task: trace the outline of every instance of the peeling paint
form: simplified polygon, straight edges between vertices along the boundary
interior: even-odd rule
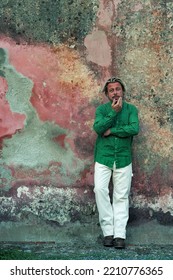
[[[26,194],[29,198],[29,190],[28,192],[29,188],[27,187],[19,187],[17,190],[17,197],[20,198],[21,198],[22,194]]]
[[[91,61],[101,66],[109,67],[111,64],[112,59],[111,58],[111,49],[108,43],[107,38],[107,37],[104,31],[94,30],[93,33],[86,36],[85,39],[84,43],[87,49],[88,53],[87,57],[88,61]]]
[[[148,209],[152,210],[157,213],[157,211],[158,213],[161,209],[163,213],[167,213],[169,211],[172,216],[173,214],[173,205],[172,194],[172,190],[171,188],[170,192],[164,195],[161,195],[151,199],[149,198],[147,198],[143,195],[139,195],[134,197],[131,201],[131,206],[141,209],[146,209],[146,205]]]
[[[1,9],[0,42],[0,103],[1,109],[0,116],[1,124],[0,128],[1,146],[0,163],[2,203],[2,218],[14,220],[25,219],[30,215],[57,222],[60,226],[69,221],[81,220],[83,215],[92,215],[94,206],[93,183],[93,153],[95,137],[92,127],[96,107],[106,99],[101,93],[102,87],[106,79],[112,75],[117,75],[124,80],[127,88],[126,99],[138,107],[141,127],[140,134],[135,138],[134,147],[132,198],[131,204],[134,209],[139,208],[144,212],[149,209],[149,216],[156,217],[156,211],[160,220],[164,219],[162,215],[173,216],[172,194],[173,186],[173,177],[172,173],[173,163],[173,111],[172,88],[172,50],[173,2],[134,0],[130,1],[124,0],[63,1],[54,1],[51,7],[49,1],[15,1],[15,10],[13,1],[2,0],[0,5]],[[69,5],[72,9],[69,15]]]
[[[33,186],[31,189],[27,186],[20,186],[17,190],[16,198],[15,196],[9,198],[5,197],[1,197],[0,212],[1,220],[6,219],[8,215],[8,220],[12,220],[19,221],[24,220],[32,214],[34,216],[42,219],[42,220],[55,222],[59,225],[63,225],[72,221],[73,219],[73,222],[77,220],[82,222],[82,223],[87,221],[88,216],[93,215],[93,201],[88,201],[88,192],[84,191],[81,195],[77,194],[76,189],[64,188],[55,188],[44,186]],[[78,199],[80,202],[79,204]]]
[[[114,6],[112,1],[108,1],[102,0],[100,2],[99,9],[97,14],[98,20],[98,25],[101,27],[110,29],[112,24],[112,19],[114,12]]]
[[[79,119],[81,119],[81,112],[85,122],[82,129],[91,130],[91,126],[85,121],[92,113],[94,117],[94,108],[89,108],[87,104],[92,100],[92,96],[88,88],[90,88],[92,83],[92,79],[84,79],[88,73],[88,70],[77,61],[78,57],[76,52],[69,50],[65,47],[57,49],[53,49],[52,56],[59,57],[57,61],[58,68],[60,60],[64,60],[64,54],[66,58],[73,57],[75,62],[71,61],[74,65],[73,69],[66,68],[68,80],[61,80],[61,74],[56,82],[51,79],[44,81],[44,87],[40,91],[38,86],[36,87],[35,79],[32,80],[20,74],[16,70],[8,61],[7,56],[4,68],[5,75],[8,85],[8,90],[6,95],[12,111],[25,114],[25,123],[23,128],[20,128],[20,133],[16,133],[11,139],[4,139],[4,147],[2,151],[1,163],[2,162],[8,165],[24,166],[24,168],[33,168],[46,169],[48,164],[52,162],[59,162],[62,164],[57,167],[55,178],[53,174],[48,179],[49,182],[58,182],[62,185],[72,185],[78,178],[85,167],[85,161],[81,161],[78,157],[76,158],[74,152],[83,157],[82,143],[78,145],[79,150],[75,147],[73,143],[77,143],[75,134],[71,134],[71,130],[81,131]],[[80,71],[83,66],[83,71],[79,75],[81,82],[77,81],[77,77],[73,76],[71,71],[76,69],[76,73]],[[59,110],[66,99],[68,102],[63,109],[63,115],[59,114]],[[17,100],[15,99],[15,92],[21,93],[28,92]],[[84,108],[80,108],[76,107],[78,99],[80,103],[86,100],[83,104]],[[74,85],[74,90],[66,93],[66,88],[70,88],[70,84]],[[61,86],[61,91],[56,93],[56,84]],[[93,152],[93,146],[92,146],[87,156],[91,156]],[[49,87],[52,82],[55,84],[51,91]],[[70,105],[75,104],[74,112]],[[58,71],[63,72],[62,65]],[[37,91],[39,94],[39,104],[37,97]],[[13,82],[18,79],[17,85]],[[13,63],[13,57],[10,57],[10,58]],[[80,87],[82,87],[82,97]],[[50,103],[49,111],[47,109]],[[28,72],[28,64],[26,69]],[[82,111],[85,108],[84,114]],[[24,52],[27,50],[23,48]],[[76,96],[76,89],[78,93]],[[23,72],[27,75],[26,71]],[[45,100],[45,94],[47,95]],[[84,141],[86,141],[84,136]]]

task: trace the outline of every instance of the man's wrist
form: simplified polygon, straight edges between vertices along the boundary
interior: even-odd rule
[[[110,117],[114,117],[118,114],[117,113],[113,108],[110,113],[107,115]]]

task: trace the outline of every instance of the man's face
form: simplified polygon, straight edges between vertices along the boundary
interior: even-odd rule
[[[106,94],[109,100],[111,101],[115,100],[117,102],[120,96],[121,97],[123,98],[123,90],[121,84],[118,82],[114,82],[116,83],[109,83],[107,87],[107,94]]]

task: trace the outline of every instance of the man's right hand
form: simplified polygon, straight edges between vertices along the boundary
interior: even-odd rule
[[[116,100],[113,100],[112,105],[111,105],[113,110],[117,111],[115,112],[120,112],[122,108],[122,97],[119,97],[118,101],[116,103]]]

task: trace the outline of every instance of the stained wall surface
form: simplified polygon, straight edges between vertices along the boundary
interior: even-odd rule
[[[42,221],[60,226],[70,223],[90,223],[97,214],[93,190],[93,154],[96,135],[92,128],[96,106],[106,101],[102,93],[102,87],[109,76],[118,76],[125,82],[127,90],[126,99],[136,105],[139,110],[140,126],[140,134],[134,138],[133,153],[133,179],[130,200],[130,221],[139,220],[143,217],[149,219],[156,219],[159,223],[167,225],[173,223],[173,109],[172,87],[173,41],[172,31],[173,25],[173,1],[139,0],[90,0],[86,1],[78,0],[37,0],[23,1],[1,0],[0,7],[0,158],[0,212],[1,224],[7,222],[26,222],[33,224]]]

